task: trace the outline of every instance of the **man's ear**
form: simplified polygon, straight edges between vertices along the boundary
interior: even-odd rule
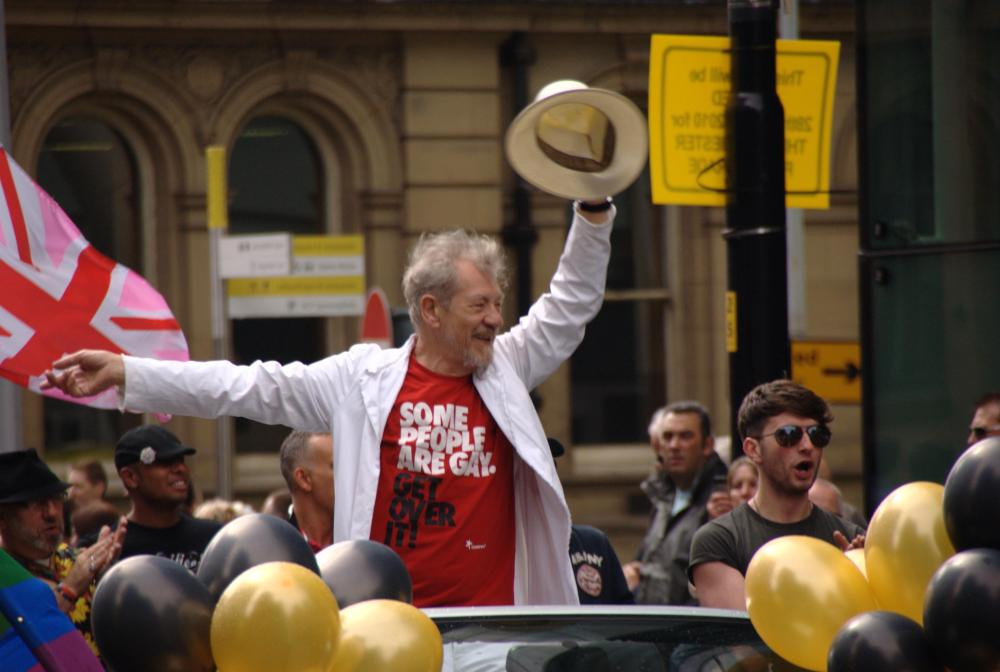
[[[120,469],[118,473],[121,480],[127,491],[128,490],[133,490],[138,486],[140,479],[136,470],[130,466],[125,466]]]
[[[430,294],[424,294],[420,299],[419,303],[420,307],[420,311],[423,323],[432,327],[438,327],[440,324],[439,310],[440,304],[436,298]]]
[[[310,475],[303,467],[296,467],[293,472],[293,479],[295,482],[298,489],[305,492],[311,492],[313,488]]]
[[[758,440],[751,437],[747,437],[743,441],[742,445],[744,454],[753,462],[759,465],[762,460],[760,452],[760,445]]]
[[[704,440],[703,454],[706,456],[710,456],[715,449],[713,436],[709,436]]]

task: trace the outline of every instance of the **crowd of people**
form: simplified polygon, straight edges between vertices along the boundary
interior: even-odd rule
[[[288,489],[269,497],[263,508],[289,521],[317,552],[336,540],[371,539],[396,550],[411,573],[415,605],[568,604],[597,601],[703,605],[743,609],[743,577],[750,555],[766,541],[785,534],[808,534],[847,549],[864,544],[863,532],[830,480],[819,480],[833,416],[826,402],[802,386],[783,379],[762,384],[748,394],[739,411],[741,457],[728,466],[716,451],[709,411],[696,402],[673,403],[655,413],[648,428],[656,469],[640,486],[652,503],[648,530],[634,559],[621,566],[603,532],[573,524],[555,466],[553,452],[529,393],[572,354],[602,302],[615,208],[610,199],[575,203],[572,227],[549,289],[514,327],[501,334],[505,268],[499,244],[492,238],[455,231],[423,236],[413,249],[402,286],[415,334],[399,349],[364,344],[311,364],[158,361],[99,351],[80,351],[55,362],[45,385],[74,396],[88,396],[116,387],[123,409],[207,417],[235,415],[295,429],[280,447],[280,470]],[[124,517],[107,501],[107,479],[99,464],[75,465],[63,483],[32,450],[0,454],[0,545],[51,587],[63,608],[90,640],[85,618],[96,580],[119,558],[151,553],[168,557],[195,572],[207,544],[225,522],[251,509],[236,502],[207,501],[189,515],[193,487],[185,459],[196,452],[160,425],[142,425],[122,435],[115,448],[114,464],[129,501]],[[969,436],[1000,432],[1000,396],[992,416],[976,414]]]

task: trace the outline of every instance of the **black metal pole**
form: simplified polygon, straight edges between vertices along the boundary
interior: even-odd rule
[[[788,324],[785,222],[784,125],[783,109],[776,90],[776,64],[777,0],[728,0],[731,45],[731,95],[727,105],[727,229],[724,234],[727,244],[729,300],[735,299],[735,350],[730,346],[730,382],[731,422],[734,456],[742,453],[736,421],[739,406],[745,394],[757,384],[790,375],[790,350]]]

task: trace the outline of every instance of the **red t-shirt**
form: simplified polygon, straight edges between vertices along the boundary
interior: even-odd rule
[[[424,368],[411,356],[406,378],[391,411],[381,442],[380,473],[370,538],[389,546],[401,556],[412,577],[414,603],[417,607],[513,604],[514,546],[513,448],[478,395],[470,376],[457,377],[443,376]]]

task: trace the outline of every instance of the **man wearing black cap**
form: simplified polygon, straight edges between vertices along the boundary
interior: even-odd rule
[[[120,557],[148,554],[169,558],[196,573],[204,549],[221,526],[218,522],[193,518],[181,512],[191,485],[188,469],[184,457],[197,452],[193,448],[183,445],[175,435],[158,425],[144,425],[128,431],[118,441],[115,451],[115,466],[132,504],[128,517],[128,530]]]
[[[90,604],[96,579],[118,556],[126,526],[123,522],[113,534],[106,526],[91,547],[80,551],[68,547],[63,541],[63,507],[69,484],[61,481],[38,456],[34,449],[0,453],[0,546],[34,576],[46,582],[55,591],[57,603],[81,632],[93,650],[97,652],[90,631]]]

